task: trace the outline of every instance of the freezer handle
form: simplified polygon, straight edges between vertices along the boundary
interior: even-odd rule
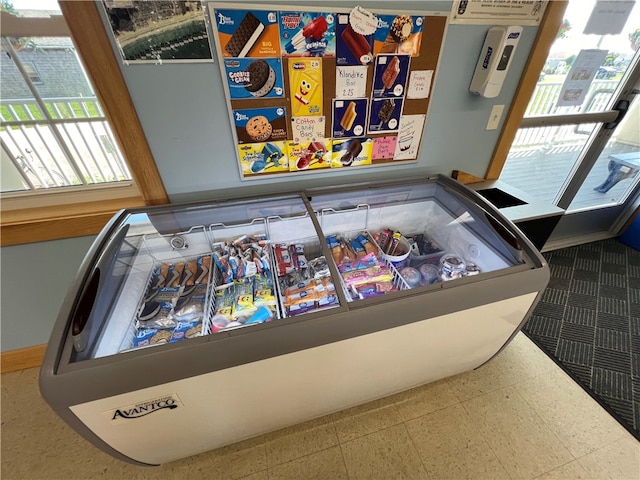
[[[486,211],[484,211],[485,216],[490,224],[494,229],[498,235],[504,239],[507,244],[513,248],[517,252],[520,257],[522,256],[522,247],[516,235],[512,232],[504,225],[497,219],[492,215]]]
[[[99,325],[96,325],[96,320],[91,321],[94,308],[97,299],[100,295],[100,291],[111,274],[117,256],[116,254],[121,247],[130,226],[126,224],[108,239],[107,243],[92,269],[87,275],[84,285],[73,310],[70,320],[74,349],[78,352],[83,352],[95,338]]]
[[[96,268],[91,274],[89,279],[83,290],[74,312],[72,326],[72,331],[74,347],[77,352],[81,352],[87,347],[89,340],[88,335],[83,333],[93,308],[97,295],[100,278],[100,269]]]

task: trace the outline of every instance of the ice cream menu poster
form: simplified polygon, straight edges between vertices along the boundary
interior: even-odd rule
[[[263,5],[256,8],[230,8],[230,4],[209,3],[209,15],[216,41],[242,177],[249,178],[267,175],[325,169],[339,169],[393,164],[417,159],[430,98],[429,94],[442,44],[447,17],[443,15],[369,11],[360,7],[338,11],[265,10]]]

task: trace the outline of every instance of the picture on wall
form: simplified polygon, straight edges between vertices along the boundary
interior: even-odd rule
[[[205,21],[203,6],[200,1],[173,0],[169,1],[145,0],[102,0],[115,38],[124,60],[128,62],[151,62],[156,63],[168,61],[192,62],[213,61]]]

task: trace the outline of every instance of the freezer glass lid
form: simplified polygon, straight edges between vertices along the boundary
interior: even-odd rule
[[[331,259],[336,265],[352,301],[398,289],[402,290],[456,280],[508,268],[525,262],[514,238],[491,214],[476,204],[473,194],[465,196],[442,185],[435,180],[422,183],[377,187],[355,190],[342,190],[314,195],[311,201],[331,252]],[[389,269],[391,282],[383,285],[376,280]],[[367,279],[367,274],[375,277]]]
[[[256,200],[240,201],[183,207],[161,207],[129,212],[115,230],[79,295],[79,307],[71,314],[72,361],[82,360],[184,341],[188,339],[212,335],[228,335],[237,329],[253,327],[286,318],[339,306],[339,301],[314,223],[300,195]]]

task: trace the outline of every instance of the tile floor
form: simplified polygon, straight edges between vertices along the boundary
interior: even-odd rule
[[[522,333],[518,335],[505,351],[482,368],[364,405],[230,446],[157,467],[137,467],[116,460],[93,447],[58,419],[40,398],[37,388],[37,368],[2,375],[2,479],[65,479],[241,479],[254,480],[307,479],[491,479],[640,479],[640,444],[532,343]]]

